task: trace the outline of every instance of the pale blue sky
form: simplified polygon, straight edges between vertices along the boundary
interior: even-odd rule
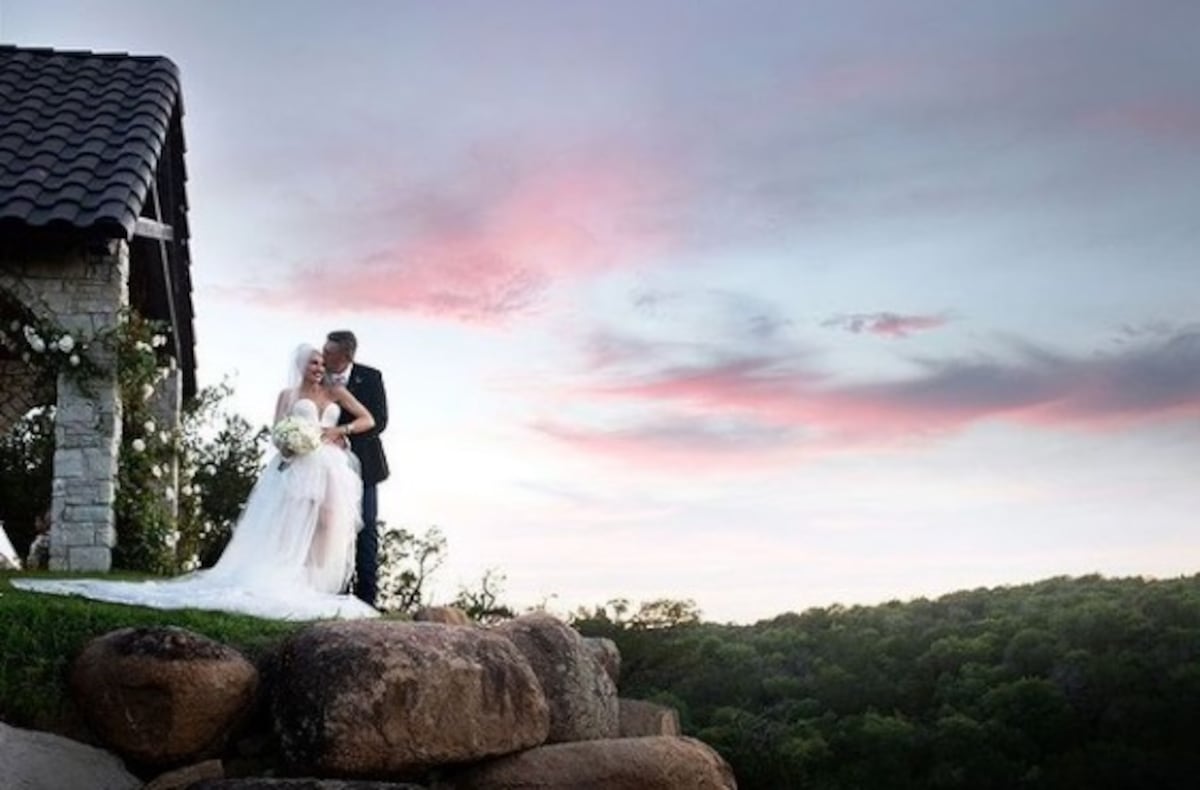
[[[386,444],[397,474],[381,489],[383,517],[414,529],[440,524],[451,543],[436,593],[444,599],[492,566],[506,572],[511,601],[568,608],[617,596],[694,598],[710,619],[743,621],[818,604],[865,603],[1076,573],[1171,575],[1195,572],[1200,428],[1200,269],[1200,102],[1194,89],[1200,7],[1188,2],[703,2],[107,2],[0,0],[0,42],[169,56],[182,69],[201,383],[236,374],[238,409],[265,422],[293,346],[345,325],[360,333],[363,359],[385,370],[394,414]]]

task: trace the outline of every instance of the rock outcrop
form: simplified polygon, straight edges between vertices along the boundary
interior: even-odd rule
[[[620,667],[621,657],[617,646],[613,640],[603,637],[584,637],[584,642],[593,655],[603,668],[615,685],[619,686]]]
[[[434,607],[423,607],[414,613],[413,620],[417,622],[431,622],[449,625],[474,626],[475,624],[465,612],[455,607],[447,606],[438,606]]]
[[[619,790],[735,790],[736,784],[730,767],[714,750],[696,739],[675,737],[638,738],[586,741],[548,745],[496,760],[469,770],[453,778],[445,790]]]
[[[441,624],[388,621],[359,621],[315,624],[289,639],[282,648],[273,696],[274,719],[285,758],[295,770],[342,777],[409,777],[435,765],[473,761],[526,749],[544,742],[549,729],[549,710],[537,678],[513,643],[495,633]]]
[[[675,709],[662,705],[644,701],[619,698],[620,737],[677,736],[681,734],[679,715]]]
[[[7,790],[55,790],[78,787],[119,790],[419,790],[732,790],[737,787],[727,762],[699,740],[679,736],[679,715],[669,707],[618,697],[613,677],[620,660],[614,644],[584,640],[575,629],[548,615],[534,613],[490,628],[384,619],[318,623],[304,628],[262,655],[258,669],[232,648],[179,628],[120,629],[91,641],[76,659],[70,672],[74,699],[86,723],[79,736],[111,748],[109,752],[55,735],[0,726],[0,785]]]
[[[7,790],[62,790],[66,788],[87,788],[91,790],[137,790],[143,783],[126,769],[119,757],[107,751],[51,733],[16,728],[0,722],[0,785]]]
[[[120,629],[88,642],[72,667],[71,691],[86,720],[102,743],[136,762],[153,765],[176,765],[221,752],[228,735],[252,707],[259,675],[253,664],[230,647],[179,627]]]
[[[578,632],[552,616],[544,614],[529,614],[498,624],[493,631],[510,639],[525,656],[541,684],[550,708],[550,727],[547,743],[555,743],[617,737],[619,726],[617,692],[615,685]]]

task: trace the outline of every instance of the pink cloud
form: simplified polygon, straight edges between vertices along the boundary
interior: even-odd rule
[[[891,312],[876,312],[839,315],[824,321],[822,325],[841,328],[853,333],[868,333],[896,339],[905,338],[916,332],[932,330],[946,325],[949,321],[948,317],[941,315],[903,315]]]
[[[493,324],[536,311],[547,289],[557,280],[583,276],[644,259],[667,243],[666,234],[638,219],[662,194],[665,178],[652,164],[626,155],[598,155],[531,168],[481,170],[474,182],[467,178],[466,194],[396,196],[372,233],[395,239],[368,253],[306,266],[288,290],[257,290],[257,299],[274,305],[326,309],[352,304],[366,311],[408,312],[471,323]]]
[[[733,472],[754,472],[797,456],[798,452],[790,430],[783,427],[768,426],[746,421],[739,424],[717,423],[700,419],[661,418],[630,425],[602,427],[547,420],[538,421],[529,426],[533,431],[576,452],[605,459],[623,468],[652,469],[684,469],[690,474],[729,474]]]
[[[1115,430],[1137,425],[1200,415],[1200,331],[1183,332],[1110,355],[1073,358],[1025,348],[1015,362],[984,360],[926,363],[919,374],[906,379],[847,384],[796,365],[786,357],[749,357],[688,366],[663,366],[649,374],[627,375],[599,368],[600,380],[581,385],[573,395],[600,403],[620,402],[634,408],[673,409],[677,419],[690,421],[699,437],[712,421],[740,420],[739,434],[754,439],[762,431],[774,430],[784,443],[771,449],[827,453],[854,447],[904,444],[951,435],[988,420],[1005,420],[1048,429]],[[575,447],[605,455],[625,452],[633,463],[648,460],[668,461],[677,453],[682,469],[704,457],[714,463],[728,463],[754,443],[676,442],[664,453],[662,436],[629,428],[580,430],[561,425],[546,433]]]

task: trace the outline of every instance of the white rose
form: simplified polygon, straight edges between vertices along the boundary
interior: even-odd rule
[[[164,491],[164,496],[168,502],[174,502],[176,495],[176,493],[173,487],[167,486]],[[174,544],[172,541],[172,547]]]
[[[154,393],[154,389],[152,385],[148,384],[144,384],[142,388],[142,393],[143,401],[148,401],[152,397]]]
[[[70,365],[74,366],[78,366],[81,360],[79,356],[75,354],[70,354],[69,361]]]
[[[58,341],[57,345],[60,350],[65,353],[71,352],[75,346],[74,338],[69,334],[64,334]]]
[[[143,427],[145,434],[150,435],[154,433],[156,429],[156,424],[152,419],[148,419],[143,425]]]
[[[132,441],[131,446],[134,451],[140,453],[145,451],[146,447],[145,443],[142,439],[138,438]]]
[[[165,445],[170,443],[170,436],[168,432],[164,431],[159,431],[159,441]]]
[[[30,346],[34,352],[41,353],[45,351],[46,347],[45,343],[42,338],[35,334],[29,341]]]
[[[216,473],[216,469],[214,465],[209,464],[205,466],[205,473],[211,476]]]
[[[152,345],[155,347],[160,347],[166,344],[166,337],[160,334],[155,334],[152,339]]]
[[[151,474],[156,478],[162,478],[162,471],[161,467],[157,464],[156,464],[151,467]]]
[[[152,352],[152,347],[144,341],[137,341],[135,344],[135,349],[142,352],[147,353]]]
[[[186,484],[181,487],[181,493],[185,496],[191,496],[193,492],[193,489],[191,485]]]

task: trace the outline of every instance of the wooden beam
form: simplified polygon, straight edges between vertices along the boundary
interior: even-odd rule
[[[173,356],[177,364],[181,362],[180,328],[176,306],[177,293],[172,273],[168,242],[174,242],[172,226],[155,221],[155,224],[172,232],[169,237],[157,236],[159,253],[167,299],[171,330],[169,340],[172,346]],[[154,176],[150,195],[155,217],[163,217],[161,199],[158,187],[159,178],[162,170]],[[160,169],[168,160],[164,156]]]
[[[173,241],[174,235],[172,226],[155,220],[140,217],[136,221],[134,232],[135,236],[159,240],[160,241]]]

